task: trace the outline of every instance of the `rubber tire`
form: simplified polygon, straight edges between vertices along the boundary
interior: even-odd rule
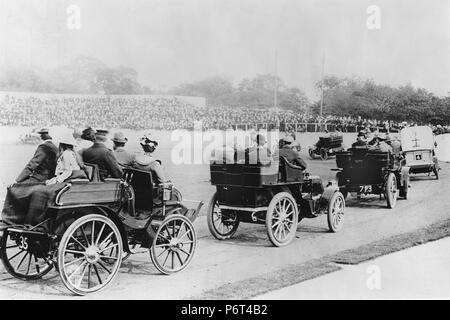
[[[327,221],[329,229],[329,231],[334,233],[338,232],[342,229],[344,221],[345,207],[345,199],[344,195],[340,192],[336,191],[331,198],[329,202],[328,208]],[[342,200],[343,206],[342,210],[343,212],[342,217],[338,225],[335,225],[333,219],[333,210],[334,204],[339,198]]]
[[[394,173],[390,172],[387,177],[384,188],[385,188],[385,195],[387,203],[388,208],[392,209],[395,207],[397,200],[398,195],[397,180]],[[396,193],[395,191],[395,196],[393,197],[390,195],[388,195],[388,186],[389,186],[394,183],[395,183]]]

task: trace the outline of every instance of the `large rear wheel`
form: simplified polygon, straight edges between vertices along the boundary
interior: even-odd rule
[[[297,230],[298,220],[298,208],[294,199],[290,193],[286,192],[280,192],[273,197],[268,207],[266,218],[266,227],[268,236],[273,245],[279,247],[289,244],[295,236]]]
[[[235,233],[239,225],[239,219],[236,213],[230,210],[224,211],[221,210],[217,199],[217,192],[211,199],[207,209],[207,221],[208,227],[211,233],[215,238],[219,240],[223,240],[231,238]]]
[[[83,295],[101,290],[112,282],[119,270],[121,264],[123,251],[121,235],[116,225],[107,217],[97,214],[89,214],[78,219],[71,224],[64,234],[59,245],[58,252],[58,263],[60,276],[65,286],[74,293],[79,295]]]
[[[50,239],[46,240],[38,240],[21,233],[8,231],[10,229],[5,229],[1,238],[0,248],[0,256],[3,264],[8,273],[17,278],[23,280],[34,280],[39,279],[49,272],[53,268],[53,264],[50,247]]]

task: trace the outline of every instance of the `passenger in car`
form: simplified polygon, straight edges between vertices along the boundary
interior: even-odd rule
[[[306,162],[302,159],[300,155],[297,151],[293,149],[294,147],[294,139],[290,136],[285,136],[285,137],[281,139],[280,143],[279,156],[281,157],[285,157],[289,163],[293,164],[300,167],[304,170],[308,167],[307,166]]]
[[[158,160],[153,157],[153,153],[155,150],[158,144],[156,141],[152,140],[147,136],[141,137],[140,144],[143,149],[144,154],[137,155],[134,162],[133,167],[137,169],[152,172],[152,176],[156,184],[160,184],[166,182],[164,172],[160,160]]]
[[[83,161],[89,163],[93,164],[97,164],[99,168],[100,178],[103,180],[108,177],[115,178],[122,178],[123,172],[114,155],[113,151],[107,148],[105,144],[108,139],[107,138],[109,131],[105,129],[98,129],[96,131],[94,144],[89,148],[82,151],[82,155]]]
[[[135,160],[135,155],[131,153],[128,152],[125,148],[125,144],[126,144],[128,140],[122,132],[116,132],[112,140],[114,145],[113,146],[114,155],[115,155],[117,160],[119,164],[123,166],[128,167],[132,166]]]
[[[368,144],[365,139],[366,137],[365,133],[362,131],[361,130],[358,134],[356,142],[355,141],[352,145],[352,148],[367,148],[368,146]]]

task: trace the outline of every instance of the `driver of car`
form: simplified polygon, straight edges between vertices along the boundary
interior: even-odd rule
[[[306,162],[302,159],[300,155],[297,151],[293,149],[295,147],[294,140],[292,136],[285,136],[285,137],[281,139],[280,143],[279,156],[281,157],[285,157],[289,163],[301,167],[304,171],[307,167],[307,166]]]

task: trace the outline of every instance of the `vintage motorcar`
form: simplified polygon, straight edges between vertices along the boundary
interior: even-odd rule
[[[98,166],[88,165],[90,169],[89,179],[77,179],[67,182],[57,194],[45,213],[45,220],[36,225],[13,225],[4,229],[0,249],[0,255],[6,270],[15,277],[23,280],[38,279],[45,275],[55,266],[65,286],[73,293],[83,295],[101,290],[111,283],[117,274],[123,259],[134,253],[138,253],[140,248],[148,249],[152,262],[159,271],[165,274],[173,273],[184,269],[192,259],[196,246],[196,233],[192,223],[195,219],[203,203],[200,201],[196,209],[187,209],[182,203],[181,194],[169,183],[154,185],[151,173],[133,169],[125,169],[124,179],[106,179],[102,182],[98,178]]]
[[[410,173],[414,174],[425,173],[429,175],[433,173],[437,180],[439,177],[439,170],[440,170],[437,158],[435,154],[435,145],[434,136],[431,128],[427,126],[415,126],[413,127],[407,127],[402,129],[400,134],[402,151],[404,156],[406,165],[410,168]]]
[[[364,194],[377,194],[385,197],[389,208],[395,207],[398,196],[402,197],[406,199],[408,194],[409,180],[409,167],[403,166],[400,159],[390,152],[384,152],[372,150],[368,148],[350,148],[349,150],[336,153],[336,162],[338,169],[331,169],[337,171],[336,178],[340,190],[345,198],[351,191],[359,195]]]
[[[230,238],[235,234],[240,222],[259,224],[265,224],[268,237],[272,244],[277,247],[289,244],[295,236],[298,224],[302,218],[313,218],[327,213],[329,231],[336,232],[342,228],[344,219],[345,201],[336,184],[331,182],[324,187],[321,178],[304,173],[302,169],[289,163],[283,156],[267,163],[250,164],[246,163],[225,163],[213,159],[210,164],[211,183],[216,186],[216,191],[210,201],[207,211],[207,221],[210,232],[216,239],[223,240]]]
[[[327,160],[329,157],[333,156],[338,152],[344,150],[343,141],[343,135],[331,135],[326,137],[319,137],[319,141],[314,145],[309,147],[309,151],[310,158],[314,160],[318,157],[323,160]]]

